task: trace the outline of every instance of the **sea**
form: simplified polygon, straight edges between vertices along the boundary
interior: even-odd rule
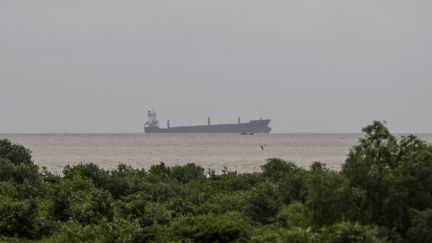
[[[219,172],[225,169],[242,173],[260,171],[262,166],[270,158],[280,158],[292,162],[301,167],[308,168],[315,160],[326,164],[329,169],[339,170],[344,162],[352,146],[358,143],[358,139],[363,134],[259,134],[251,135],[229,134],[0,134],[0,138],[6,138],[15,143],[22,144],[31,150],[34,162],[40,166],[45,167],[52,172],[58,174],[62,173],[64,166],[90,162],[98,164],[101,168],[110,169],[115,168],[121,163],[137,168],[149,169],[152,165],[163,162],[167,165],[182,165],[188,163],[195,163],[207,169],[213,169]],[[416,134],[421,138],[432,144],[432,134]]]

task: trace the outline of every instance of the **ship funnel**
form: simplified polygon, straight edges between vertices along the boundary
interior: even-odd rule
[[[210,117],[208,117],[208,125],[212,124],[211,123],[210,121]]]
[[[170,128],[170,120],[168,118],[167,123],[167,128]]]
[[[238,117],[238,118],[238,122],[240,125],[241,121],[240,117]]]

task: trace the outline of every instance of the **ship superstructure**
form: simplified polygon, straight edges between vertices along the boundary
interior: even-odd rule
[[[211,124],[210,118],[208,118],[207,125],[183,126],[171,127],[169,119],[167,122],[167,128],[160,128],[158,119],[155,111],[148,111],[148,121],[145,123],[144,128],[145,133],[237,133],[244,134],[265,133],[269,133],[272,129],[268,126],[271,120],[269,119],[249,120],[251,121],[242,124],[239,117],[238,123],[226,124]]]

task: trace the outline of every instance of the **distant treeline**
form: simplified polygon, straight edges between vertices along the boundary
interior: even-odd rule
[[[381,122],[374,122],[362,130],[365,134],[351,150],[340,171],[334,171],[326,168],[325,164],[316,161],[309,169],[300,168],[291,162],[271,158],[262,167],[262,172],[242,174],[225,170],[220,173],[191,164],[168,167],[161,163],[153,166],[147,171],[120,164],[117,169],[109,171],[90,163],[64,167],[62,176],[55,175],[33,163],[30,151],[23,146],[14,144],[7,140],[0,140],[0,240],[9,242],[20,241],[67,242],[284,242],[432,242],[432,146],[412,135],[397,140]]]

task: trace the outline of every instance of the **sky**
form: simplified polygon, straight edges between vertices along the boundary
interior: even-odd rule
[[[264,117],[272,119],[271,125],[274,133],[356,133],[373,120],[385,120],[393,132],[432,133],[432,0],[292,0],[288,1],[224,0],[213,1],[201,0],[125,0],[121,1],[99,0],[1,0],[0,5],[0,133],[141,133],[146,119],[146,111],[153,108],[158,112],[162,127],[169,118],[172,126],[181,125],[205,124],[209,115],[214,123],[236,122],[239,115],[243,121]]]

